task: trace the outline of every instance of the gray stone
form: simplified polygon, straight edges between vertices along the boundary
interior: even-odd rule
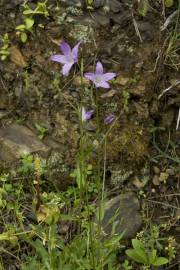
[[[14,123],[4,128],[1,128],[0,133],[0,159],[3,161],[9,162],[18,159],[24,154],[28,154],[39,153],[41,156],[46,157],[49,155],[50,151],[50,147],[46,146],[30,129],[25,126],[19,125],[15,123]]]
[[[9,113],[9,112],[5,110],[1,110],[0,108],[0,120],[6,117]]]
[[[109,15],[108,17],[106,14],[103,14],[99,12],[95,12],[94,11],[93,16],[96,22],[100,25],[105,27],[109,25],[110,21]]]
[[[61,0],[59,1],[65,5],[65,6],[78,7],[82,7],[82,1],[80,0]]]
[[[115,13],[121,12],[120,11],[122,7],[120,2],[116,0],[111,0],[110,3],[110,10]]]
[[[140,228],[142,223],[142,220],[139,212],[140,206],[139,202],[136,196],[132,193],[125,193],[127,194],[122,194],[110,200],[105,203],[105,210],[104,217],[102,221],[102,227],[104,231],[107,236],[111,234],[112,230],[113,224],[115,225],[115,232],[116,234],[120,234],[124,232],[124,238],[130,238],[134,237]]]
[[[103,7],[106,1],[107,0],[94,0],[93,5],[94,8],[98,8]]]

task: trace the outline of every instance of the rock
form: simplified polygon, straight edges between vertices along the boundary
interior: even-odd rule
[[[121,27],[125,26],[131,19],[131,15],[129,11],[124,10],[124,11],[120,13],[114,14],[111,16],[112,21],[120,25],[121,25]]]
[[[121,9],[121,3],[119,1],[115,0],[111,0],[110,3],[110,10],[114,13],[118,13]]]
[[[145,41],[152,41],[154,38],[154,29],[151,23],[142,21],[141,21],[137,23],[139,31],[140,31],[141,36],[144,42]]]
[[[94,0],[93,3],[93,7],[95,8],[99,8],[104,6],[106,2],[106,0]]]
[[[18,159],[24,154],[29,154],[38,153],[42,155],[43,157],[47,157],[49,155],[50,151],[50,147],[46,146],[30,129],[25,126],[22,126],[15,123],[12,124],[0,130],[0,159],[4,161],[12,161]]]
[[[163,113],[162,119],[161,121],[161,125],[164,127],[170,127],[172,125],[174,118],[174,110],[175,109],[171,108],[170,109]]]
[[[122,75],[122,74],[116,78],[116,83],[121,85],[124,86],[130,81],[130,78],[126,75]]]
[[[27,64],[24,58],[24,57],[21,52],[17,47],[13,46],[10,49],[10,57],[11,61],[17,65],[18,66],[22,68],[28,67],[27,66]]]
[[[110,21],[109,15],[108,17],[106,14],[102,14],[101,12],[95,12],[94,11],[93,16],[97,24],[99,24],[101,26],[105,27],[109,25]]]
[[[155,174],[159,174],[160,173],[160,169],[156,166],[153,166],[153,170]]]
[[[141,97],[142,96],[145,94],[146,90],[145,82],[141,81],[143,82],[139,82],[139,84],[135,86],[134,87],[129,89],[129,92],[134,95],[137,96]]]
[[[115,228],[115,232],[116,234],[120,234],[124,232],[124,238],[130,238],[134,237],[140,228],[142,223],[142,220],[139,212],[140,206],[139,202],[136,196],[132,193],[125,193],[127,194],[122,194],[110,200],[105,203],[105,210],[104,217],[102,221],[102,227],[107,236],[111,234],[112,228],[114,222]]]
[[[0,108],[0,120],[7,116],[9,113],[9,112],[5,110],[1,110]]]
[[[59,1],[65,5],[65,6],[76,7],[82,7],[82,1],[80,0],[61,0]]]
[[[159,176],[158,175],[154,175],[152,181],[155,186],[159,186],[160,182],[159,180]]]
[[[4,113],[9,106],[9,103],[7,93],[5,93],[0,87],[0,109],[2,113],[4,110]]]
[[[84,77],[80,78],[82,77],[79,75],[80,76],[76,76],[73,80],[73,84],[77,86],[82,86],[80,85],[89,86],[90,84],[89,80],[88,80]]]

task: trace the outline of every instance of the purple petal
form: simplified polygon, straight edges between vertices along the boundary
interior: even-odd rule
[[[67,62],[66,59],[67,58],[63,55],[52,55],[50,58],[50,60],[64,64]]]
[[[106,81],[102,81],[98,83],[95,83],[96,87],[109,88],[110,88],[110,87],[109,83],[105,82]]]
[[[116,117],[112,114],[108,116],[104,119],[104,123],[106,124],[109,124],[113,122],[115,118]]]
[[[94,82],[95,78],[95,74],[93,73],[85,73],[84,76],[85,78]]]
[[[82,120],[83,122],[89,120],[94,112],[94,110],[93,109],[89,111],[86,111],[85,107],[82,107]]]
[[[116,76],[116,73],[107,73],[103,74],[103,79],[106,81],[108,81],[112,79]]]
[[[64,42],[61,42],[60,46],[61,50],[65,56],[66,55],[67,55],[71,53],[71,49],[68,43],[67,43],[63,41]]]
[[[72,50],[72,54],[75,62],[79,61],[78,60],[78,53],[79,47],[81,43],[82,42],[78,42]]]
[[[86,112],[86,120],[89,120],[94,112],[93,108],[92,110]]]
[[[99,60],[96,65],[96,74],[103,74],[103,67],[101,62]]]
[[[68,76],[70,70],[74,63],[67,63],[66,65],[65,63],[62,69],[62,73],[64,76]]]

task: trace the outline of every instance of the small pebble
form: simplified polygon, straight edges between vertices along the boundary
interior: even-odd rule
[[[156,166],[153,166],[153,170],[155,174],[159,174],[160,173],[160,169]]]

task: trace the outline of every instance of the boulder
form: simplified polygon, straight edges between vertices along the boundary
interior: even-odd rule
[[[104,217],[101,224],[104,231],[107,237],[111,234],[113,226],[115,226],[115,233],[119,235],[120,234],[124,233],[124,238],[128,239],[129,238],[135,237],[136,233],[137,233],[141,226],[142,222],[141,216],[139,212],[140,206],[138,198],[132,193],[126,193],[115,197],[106,202],[104,208],[105,208]]]
[[[20,158],[23,154],[27,154],[27,155],[35,153],[39,153],[41,156],[46,157],[49,155],[50,151],[50,147],[49,147],[42,142],[30,129],[25,126],[14,123],[13,123],[8,126],[0,128],[0,158],[2,161],[9,162]]]

